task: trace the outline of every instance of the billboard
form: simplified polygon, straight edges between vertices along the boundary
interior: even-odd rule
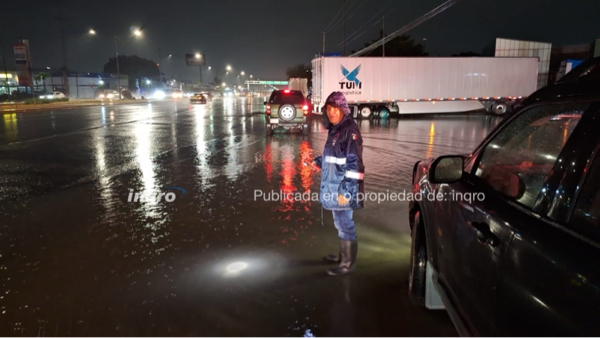
[[[15,61],[17,66],[18,80],[18,86],[32,86],[33,84],[31,70],[31,59],[29,49],[29,44],[28,40],[21,40],[13,45]]]
[[[195,54],[187,54],[185,55],[186,65],[189,66],[203,66],[206,64],[205,60],[205,56],[206,55],[197,53]]]

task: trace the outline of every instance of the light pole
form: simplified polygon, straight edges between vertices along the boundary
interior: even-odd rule
[[[202,65],[199,65],[200,80],[200,84],[201,86],[203,82],[202,75]],[[201,58],[201,54],[200,53],[196,53],[195,56],[196,59],[200,59]]]
[[[117,89],[119,96],[119,100],[123,99],[122,98],[121,92],[120,75],[119,56],[118,47],[118,37],[120,36],[115,34],[113,37],[115,48],[116,57],[117,77]],[[140,30],[139,29],[135,29],[132,34],[136,37],[140,37],[142,34]],[[89,33],[91,35],[95,35],[97,34],[95,30],[90,28]]]

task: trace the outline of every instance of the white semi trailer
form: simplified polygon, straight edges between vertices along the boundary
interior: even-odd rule
[[[375,116],[386,119],[392,113],[406,114],[462,112],[485,108],[489,112],[499,115],[505,114],[519,100],[531,94],[537,89],[538,59],[529,57],[510,58],[496,57],[318,57],[312,60],[313,84],[311,101],[316,112],[321,108],[330,92],[341,91],[345,95],[355,118],[369,118]]]

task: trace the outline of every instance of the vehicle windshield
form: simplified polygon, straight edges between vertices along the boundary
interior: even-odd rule
[[[304,96],[300,93],[296,92],[285,93],[284,91],[274,91],[271,96],[269,102],[275,104],[293,104],[295,105],[300,104],[304,104],[306,100],[305,100]]]

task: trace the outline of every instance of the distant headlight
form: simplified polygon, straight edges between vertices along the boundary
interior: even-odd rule
[[[104,98],[106,96],[104,94],[100,94],[99,96],[100,98]]]
[[[166,96],[165,92],[160,90],[158,90],[154,92],[153,97],[153,98],[157,99],[161,100],[159,99],[164,99]]]
[[[110,99],[112,99],[114,96],[114,94],[110,93],[106,96],[106,97]]]
[[[46,96],[42,95],[38,97],[41,99],[44,99],[45,97]]]

